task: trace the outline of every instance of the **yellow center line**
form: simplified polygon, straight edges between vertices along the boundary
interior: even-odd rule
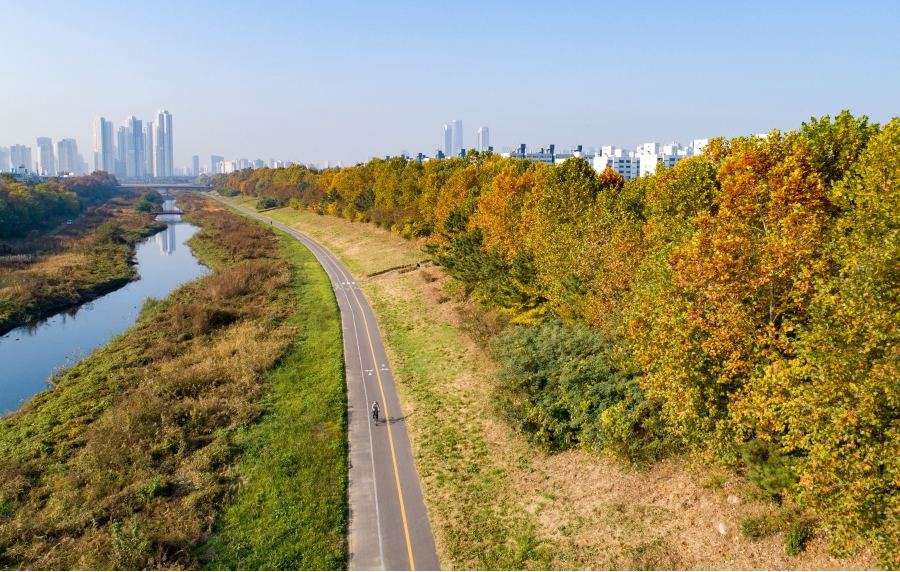
[[[355,291],[352,286],[352,281],[344,272],[340,265],[336,265],[338,269],[347,281],[360,309],[363,318],[369,344],[373,359],[373,366],[376,372],[384,408],[385,419],[388,432],[394,470],[400,505],[401,513],[410,563],[410,569],[414,571],[415,567],[404,503],[394,445],[392,437],[390,419],[383,386],[375,353],[374,346],[364,310]]]

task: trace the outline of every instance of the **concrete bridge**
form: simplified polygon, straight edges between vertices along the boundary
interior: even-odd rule
[[[145,188],[157,190],[183,190],[206,191],[210,191],[214,188],[210,185],[204,185],[180,183],[122,183],[118,186],[125,188]]]

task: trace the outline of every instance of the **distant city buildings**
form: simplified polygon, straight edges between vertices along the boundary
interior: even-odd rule
[[[200,175],[200,171],[199,156],[195,155],[192,158],[192,176],[196,177]]]
[[[11,170],[15,170],[17,172],[22,172],[24,171],[33,172],[31,149],[32,148],[17,144],[9,147]]]
[[[10,162],[9,147],[0,147],[0,172],[9,172],[10,168]]]
[[[579,157],[586,159],[599,174],[608,167],[623,177],[626,181],[642,176],[654,173],[661,163],[666,169],[675,166],[680,160],[700,154],[708,143],[707,139],[692,140],[686,147],[678,143],[662,145],[655,143],[647,143],[638,146],[636,150],[623,149],[612,146],[604,146],[592,155],[584,151],[582,145],[574,146],[568,151],[557,152],[553,144],[534,150],[528,150],[524,143],[511,150],[507,149],[500,155],[504,157],[523,158],[551,165],[561,163],[570,158]]]

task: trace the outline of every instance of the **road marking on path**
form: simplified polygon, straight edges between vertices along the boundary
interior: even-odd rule
[[[391,429],[391,424],[387,423],[388,434],[392,457],[393,465],[398,493],[402,518],[408,551],[411,570],[415,570],[414,560],[409,533],[402,490],[400,482],[395,450]],[[375,352],[366,316],[355,290],[351,290],[361,311],[374,363],[378,362]],[[382,381],[380,373],[376,369],[376,373],[383,402],[385,418],[390,419]],[[344,274],[343,268],[338,267],[339,271]]]

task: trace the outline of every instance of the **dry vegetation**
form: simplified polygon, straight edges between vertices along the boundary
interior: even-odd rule
[[[367,282],[363,288],[376,313],[398,383],[441,560],[444,568],[516,569],[521,568],[602,569],[855,569],[876,567],[877,561],[867,550],[850,559],[836,560],[829,557],[827,530],[807,539],[800,556],[788,556],[785,537],[795,526],[806,526],[805,515],[778,503],[740,476],[711,461],[679,457],[640,468],[606,455],[595,456],[578,449],[552,455],[532,446],[500,421],[490,405],[496,366],[478,343],[503,327],[494,316],[480,314],[437,268],[426,268]],[[336,252],[358,277],[374,274],[397,265],[397,261],[416,261],[420,251],[416,245],[375,227],[282,209],[269,216],[312,235]]]
[[[0,334],[33,319],[64,307],[90,300],[121,286],[135,278],[132,262],[135,242],[165,227],[148,215],[134,211],[133,206],[141,195],[136,192],[127,196],[114,198],[101,207],[88,209],[86,216],[65,227],[59,232],[4,245],[3,251],[10,253],[0,258]]]
[[[0,424],[0,567],[55,569],[123,569],[196,567],[216,558],[216,567],[339,567],[344,560],[345,446],[346,437],[339,329],[330,284],[303,248],[200,198],[188,204],[192,220],[204,226],[191,244],[215,273],[177,289],[166,301],[148,300],[136,326],[63,374],[52,391],[42,392]],[[252,497],[258,518],[241,519],[237,528],[227,515],[260,480],[252,476],[262,457],[279,458],[272,449],[295,451],[290,473],[270,487],[295,490],[318,515],[313,534],[295,521],[286,522],[295,536],[285,539],[286,550],[261,553],[229,550],[233,539],[257,526],[271,511],[271,503]],[[308,419],[290,400],[303,392],[317,392],[323,397]],[[320,430],[284,434],[278,418],[285,415],[318,426]],[[311,338],[323,365],[316,371],[303,371]],[[322,342],[302,333],[311,318],[323,326]],[[303,482],[321,479],[331,487],[315,487],[317,498],[305,491]],[[311,313],[301,308],[304,302],[316,302],[321,309]],[[313,458],[314,472],[301,467]],[[323,343],[335,346],[330,354]]]

